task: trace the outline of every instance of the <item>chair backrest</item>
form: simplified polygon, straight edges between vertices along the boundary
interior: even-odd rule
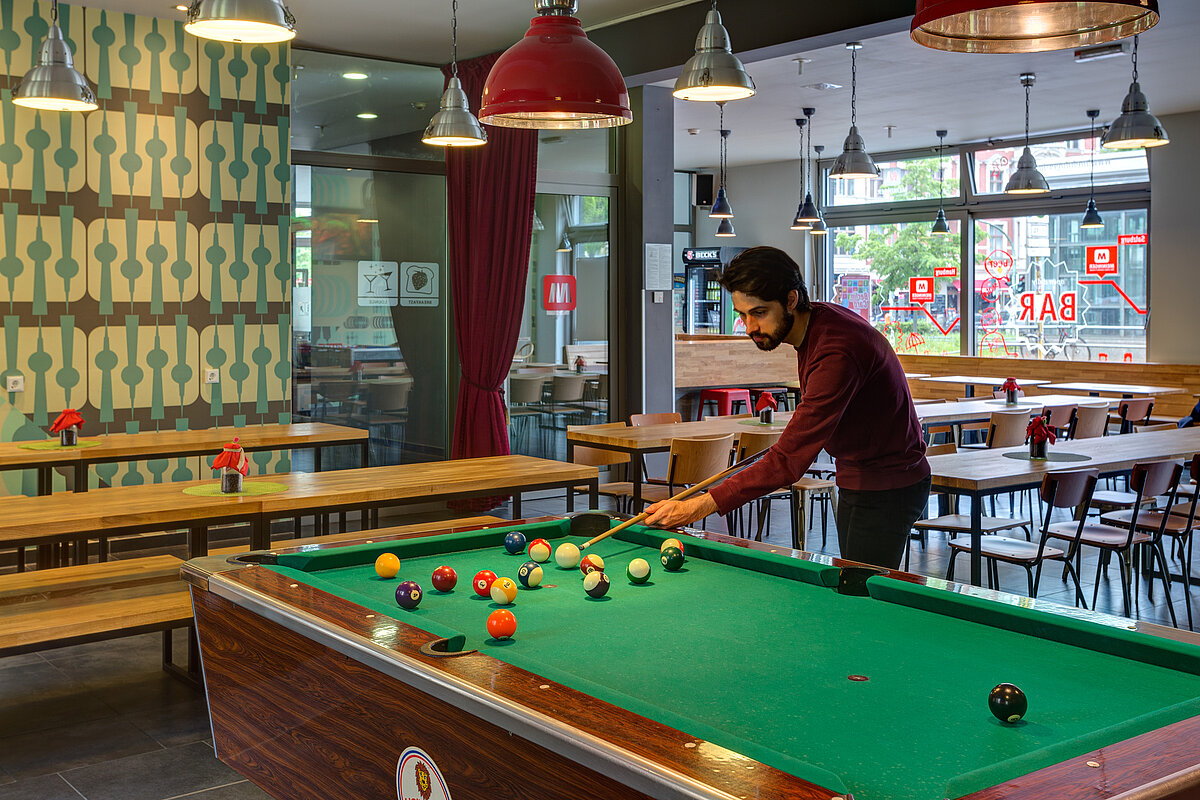
[[[525,404],[539,402],[542,398],[544,379],[540,376],[514,376],[509,378],[509,397],[510,403],[520,403]]]
[[[1043,415],[1049,414],[1048,425],[1057,430],[1069,430],[1078,408],[1077,404],[1070,404],[1068,405],[1044,406],[1042,412]]]
[[[731,433],[723,436],[687,438],[676,438],[671,441],[668,480],[672,487],[690,485],[698,483],[728,467],[735,436]]]
[[[991,414],[987,447],[992,448],[1008,447],[1023,444],[1026,438],[1026,431],[1030,418],[1028,410],[996,411]]]
[[[994,390],[993,395],[994,399],[1007,399],[1007,392],[1004,390]],[[1024,397],[1026,392],[1022,389],[1018,388],[1017,391],[1017,397]]]
[[[926,456],[932,456],[948,454],[953,454],[957,452],[957,444],[952,443],[936,444],[927,445],[926,452]]]
[[[1144,398],[1122,399],[1118,406],[1118,412],[1124,429],[1124,423],[1143,423],[1147,421],[1153,409],[1155,398],[1149,397]]]
[[[407,408],[412,380],[396,380],[367,383],[367,399],[368,411],[383,412],[395,411]]]
[[[1182,465],[1172,460],[1161,460],[1134,463],[1129,480],[1130,488],[1138,494],[1139,505],[1142,499],[1154,497],[1172,492],[1182,473]]]
[[[334,380],[330,381],[322,381],[316,384],[315,390],[324,401],[338,403],[347,401],[359,387],[358,382],[350,380]]]
[[[632,414],[630,417],[630,426],[646,426],[650,425],[678,423],[682,422],[682,415],[678,412],[664,412],[660,413],[652,413]]]
[[[1097,469],[1076,470],[1048,472],[1044,475],[1040,490],[1040,496],[1042,501],[1054,507],[1065,508],[1090,505],[1091,497],[1099,474]]]
[[[572,463],[589,466],[602,466],[629,463],[631,459],[630,454],[582,445],[575,445],[572,449]],[[610,429],[627,427],[625,422],[615,422],[586,426],[567,425],[568,432],[583,427],[593,430],[598,429]]]
[[[581,375],[557,375],[552,376],[551,402],[576,402],[583,400],[585,376]]]
[[[1107,430],[1109,411],[1109,407],[1107,403],[1098,405],[1079,405],[1076,410],[1073,423],[1068,432],[1068,439],[1078,439],[1095,438],[1104,436]]]
[[[778,441],[782,434],[782,429],[772,431],[749,431],[741,433],[738,438],[736,461],[740,461],[768,449]]]

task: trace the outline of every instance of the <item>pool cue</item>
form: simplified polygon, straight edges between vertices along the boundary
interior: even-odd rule
[[[708,478],[681,491],[668,499],[670,501],[676,501],[684,499],[704,489],[746,467],[766,454],[770,447],[747,457],[724,470]],[[592,538],[579,547],[582,551],[592,545],[646,519],[650,515],[646,510],[636,516]]]

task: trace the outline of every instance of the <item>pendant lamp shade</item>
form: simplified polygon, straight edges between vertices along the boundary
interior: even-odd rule
[[[1094,199],[1089,199],[1080,227],[1085,229],[1100,228],[1104,228],[1104,223],[1096,205]]]
[[[1142,93],[1139,83],[1135,82],[1130,85],[1129,91],[1123,101],[1121,114],[1109,127],[1102,139],[1101,146],[1106,149],[1132,149],[1161,146],[1169,143],[1169,138],[1160,121],[1149,111],[1146,96]]]
[[[790,226],[790,230],[797,231],[808,231],[812,229],[813,222],[802,218],[804,211],[803,202],[798,207],[797,212]]]
[[[278,43],[292,40],[296,35],[296,21],[289,9],[278,0],[193,0],[188,10],[184,30],[197,37],[237,43]]]
[[[830,172],[830,177],[840,179],[871,178],[879,176],[880,172],[869,153],[865,150],[865,144],[856,126],[852,126],[844,142],[843,151],[837,158]]]
[[[533,129],[588,129],[613,127],[630,123],[633,118],[626,85],[615,63],[601,48],[589,40],[576,17],[576,0],[536,0],[536,13],[525,36],[502,54],[493,66],[485,82],[479,118],[482,123],[502,127]]]
[[[943,208],[939,210],[930,231],[931,235],[940,236],[951,235],[951,230]]]
[[[725,188],[721,186],[718,190],[714,203],[708,215],[712,218],[734,218],[734,213],[728,199]]]
[[[797,215],[797,219],[803,222],[810,223],[810,225],[820,219],[820,214],[813,201],[811,193],[807,193]]]
[[[825,223],[823,219],[819,219],[813,223],[811,228],[809,231],[810,235],[826,235],[828,231]]]
[[[1080,227],[1084,229],[1104,228],[1104,222],[1096,206],[1094,198],[1094,174],[1095,152],[1095,121],[1100,113],[1099,109],[1090,109],[1085,112],[1090,120],[1091,126],[1090,137],[1091,147],[1089,155],[1089,187],[1090,195]]]
[[[459,78],[453,77],[447,82],[447,87],[441,99],[439,111],[435,113],[424,133],[422,140],[426,144],[451,147],[474,146],[486,144],[487,139],[486,134],[478,120],[470,113],[468,101]]]
[[[722,218],[715,234],[715,236],[723,238],[731,238],[736,236],[733,224],[730,218]]]
[[[555,252],[563,253],[567,252],[571,252],[573,248],[572,244],[565,233],[561,238]]]
[[[1158,0],[975,0],[918,0],[910,31],[912,39],[921,45],[945,51],[968,53],[1027,53],[1075,48],[1118,40],[1145,31],[1159,21]]]
[[[1027,145],[1018,161],[1017,169],[1008,180],[1004,192],[1010,194],[1029,194],[1044,193],[1049,191],[1049,186],[1046,179],[1037,168],[1036,160]]]
[[[732,53],[729,35],[723,24],[714,2],[696,39],[695,53],[686,63],[676,81],[673,93],[678,99],[696,101],[728,101],[748,98],[756,94],[756,87],[740,60]]]
[[[931,227],[930,234],[936,236],[946,236],[951,234],[951,230],[944,212],[943,198],[944,192],[944,171],[943,167],[944,139],[948,131],[940,128],[935,133],[939,140],[938,153],[938,186],[939,208],[935,221]]]
[[[12,102],[16,105],[40,110],[55,111],[91,111],[98,107],[95,94],[83,75],[74,68],[72,54],[57,22],[57,2],[52,7],[52,21],[45,40],[41,44],[35,65],[27,72],[14,92]]]

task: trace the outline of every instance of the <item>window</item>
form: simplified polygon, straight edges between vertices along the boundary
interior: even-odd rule
[[[1143,183],[1149,181],[1148,166],[1144,150],[1106,150],[1099,148],[1099,139],[1084,138],[1031,144],[1030,149],[1036,160],[1039,170],[1046,178],[1053,190],[1088,187],[1092,153],[1095,149],[1095,182],[1098,186]],[[1000,147],[975,150],[972,155],[974,189],[977,194],[1001,194],[1023,150],[1023,144],[1015,143]]]
[[[958,194],[958,159],[948,151],[941,161],[944,175],[943,181],[939,186],[938,179],[939,158],[927,157],[875,162],[880,170],[879,178],[868,178],[830,181],[833,190],[831,196],[833,206],[847,206],[871,203],[936,199],[940,197],[954,196]]]

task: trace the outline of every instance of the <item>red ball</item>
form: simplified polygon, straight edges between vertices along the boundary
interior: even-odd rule
[[[506,609],[498,609],[488,616],[486,625],[489,635],[494,639],[509,639],[514,635],[517,627],[517,622],[514,614]]]
[[[490,598],[490,591],[492,583],[497,579],[497,575],[493,571],[484,569],[478,572],[475,576],[473,582],[473,588],[476,594],[481,597]]]
[[[433,571],[432,576],[432,584],[437,591],[442,592],[450,592],[455,588],[457,581],[457,574],[455,570],[449,566],[442,565]]]
[[[595,571],[604,571],[604,564],[603,559],[599,556],[594,554],[590,554],[583,557],[578,565],[580,570],[585,576],[588,572]]]

